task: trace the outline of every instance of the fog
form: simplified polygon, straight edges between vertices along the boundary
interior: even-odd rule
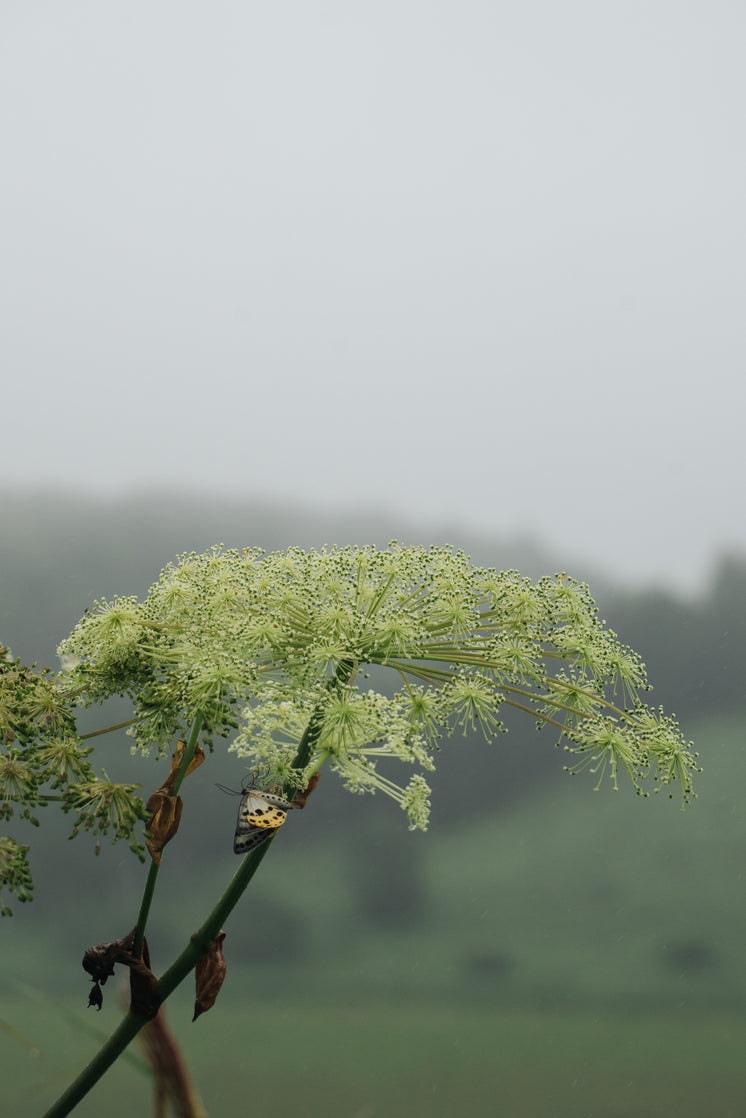
[[[0,184],[4,483],[14,488],[119,495],[165,488],[274,502],[280,506],[404,515],[424,540],[450,526],[485,535],[522,534],[603,567],[623,583],[661,582],[690,591],[700,585],[717,551],[746,549],[742,501],[744,179],[744,10],[729,3],[427,3],[173,3],[9,2],[0,12],[0,98],[5,171]]]

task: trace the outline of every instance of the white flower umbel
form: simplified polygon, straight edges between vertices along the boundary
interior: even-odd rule
[[[430,771],[433,749],[444,736],[477,729],[491,740],[500,729],[500,707],[514,706],[555,727],[583,768],[628,774],[637,790],[650,769],[664,787],[678,781],[684,801],[690,798],[695,759],[674,721],[640,703],[639,693],[648,688],[642,663],[599,620],[587,589],[562,575],[532,583],[516,574],[475,567],[463,553],[444,547],[404,547],[395,542],[382,551],[371,547],[279,552],[213,550],[185,556],[165,569],[142,603],[130,598],[96,604],[61,647],[67,680],[89,703],[123,691],[133,697],[137,721],[131,731],[140,747],[167,750],[196,715],[202,718],[207,738],[239,730],[231,748],[286,788],[299,787],[326,762],[355,792],[380,790],[394,797],[409,814],[411,827],[427,826],[428,787],[419,773],[402,788],[380,773],[378,763],[390,757]],[[398,683],[392,698],[361,688],[357,682],[371,664],[386,668]]]

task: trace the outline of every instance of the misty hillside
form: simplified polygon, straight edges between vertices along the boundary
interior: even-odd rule
[[[517,570],[532,578],[562,570],[588,584],[606,622],[644,657],[654,689],[653,701],[682,714],[741,705],[746,675],[746,558],[723,558],[696,600],[683,599],[661,587],[638,590],[619,586],[578,558],[544,550],[536,541],[475,535],[448,523],[429,529],[382,510],[330,510],[323,516],[296,508],[194,494],[143,493],[107,500],[56,492],[0,493],[0,639],[25,661],[56,665],[55,648],[95,598],[144,594],[166,564],[184,551],[202,551],[219,542],[229,547],[259,546],[265,549],[372,543],[381,547],[394,538],[415,544],[446,543],[465,550],[478,565]]]
[[[653,850],[676,833],[672,855],[692,870],[699,835],[674,821],[678,806],[637,802],[630,788],[593,797],[594,778],[588,773],[569,782],[551,733],[537,731],[531,719],[511,711],[504,719],[510,731],[489,746],[476,736],[455,739],[438,755],[433,784],[432,836],[408,836],[400,810],[384,797],[350,797],[333,777],[322,780],[311,810],[283,836],[283,875],[300,874],[291,896],[265,897],[266,944],[283,943],[317,918],[294,898],[306,897],[301,858],[319,850],[329,880],[320,899],[320,930],[333,896],[347,919],[374,930],[371,942],[379,942],[381,926],[393,931],[425,917],[440,876],[455,851],[447,879],[482,896],[457,868],[472,856],[457,849],[490,851],[490,881],[506,866],[538,906],[536,920],[543,919],[546,885],[537,891],[537,865],[528,840],[545,842],[550,853],[564,832],[587,853],[587,894],[569,906],[592,940],[607,908],[597,901],[617,854],[610,825],[619,815],[618,836],[634,817],[642,848]],[[145,593],[164,565],[184,550],[202,550],[217,542],[275,548],[357,542],[384,544],[392,537],[419,543],[432,541],[383,513],[368,517],[358,512],[321,518],[282,508],[161,494],[108,502],[60,496],[0,497],[1,641],[24,659],[54,664],[54,648],[96,597]],[[655,689],[650,699],[679,714],[684,730],[742,711],[746,622],[746,561],[724,558],[698,600],[686,601],[657,588],[638,592],[614,587],[600,574],[578,568],[526,542],[470,537],[445,529],[432,540],[463,547],[476,562],[536,575],[563,569],[589,583],[606,622],[645,657]],[[40,938],[34,950],[44,955],[44,930],[56,919],[59,938],[71,937],[70,957],[77,957],[80,922],[90,925],[92,939],[106,935],[98,920],[125,924],[142,870],[118,848],[104,843],[100,858],[93,858],[90,841],[65,842],[72,822],[50,810],[40,831],[30,835],[38,898],[17,924],[20,945],[31,926]],[[194,890],[207,893],[213,874],[229,871],[236,804],[215,785],[240,786],[243,764],[219,748],[189,785],[200,810],[185,813],[166,912],[195,908]],[[701,881],[712,879],[714,858],[725,874],[736,845],[718,823],[722,812],[732,815],[727,774],[741,755],[739,724],[728,733],[703,733],[704,789],[712,782],[717,794],[702,797],[684,819],[696,818],[717,849],[702,856]],[[114,778],[155,786],[153,760],[130,757],[130,741],[122,731],[96,740],[96,761]],[[520,967],[520,935],[485,954],[477,936],[465,965]],[[711,923],[679,936],[685,947],[725,959],[732,946],[718,943]],[[647,889],[657,897],[660,872],[668,872],[665,850],[632,892]],[[558,939],[556,907],[551,916],[552,938],[565,969],[577,927]],[[85,729],[120,720],[96,709],[84,714]],[[452,942],[440,918],[425,921],[434,941]],[[666,968],[651,956],[656,988],[666,986]],[[65,897],[77,872],[76,909],[67,911]],[[581,958],[567,980],[579,990],[585,963]],[[500,897],[492,899],[498,928],[503,928]],[[528,976],[515,987],[524,996],[531,986]],[[577,868],[577,854],[569,858],[570,882]],[[158,926],[161,937],[170,935],[167,922]],[[728,894],[720,877],[712,888]],[[679,891],[689,897],[686,874]],[[665,917],[654,911],[653,926]],[[620,884],[609,895],[624,895]],[[326,880],[318,868],[313,879]]]

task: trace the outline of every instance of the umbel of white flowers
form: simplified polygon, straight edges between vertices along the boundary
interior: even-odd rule
[[[381,790],[394,797],[408,813],[411,828],[427,827],[429,787],[420,772],[400,787],[377,771],[379,759],[392,757],[425,771],[434,769],[433,755],[442,738],[477,727],[489,740],[499,731],[502,704],[520,708],[555,729],[577,761],[572,771],[625,772],[638,791],[648,774],[667,788],[678,782],[684,802],[691,796],[695,758],[673,719],[642,704],[638,695],[648,688],[642,663],[601,621],[587,589],[561,574],[533,583],[515,573],[475,567],[464,553],[445,547],[407,547],[394,542],[381,551],[371,546],[276,552],[214,550],[182,556],[166,568],[145,599],[123,598],[96,603],[62,645],[65,686],[74,687],[87,705],[118,693],[132,696],[137,720],[130,731],[140,749],[166,751],[197,716],[208,741],[238,731],[230,747],[282,787],[301,787],[326,761],[353,792]],[[391,698],[360,686],[370,664],[389,669],[399,686]]]

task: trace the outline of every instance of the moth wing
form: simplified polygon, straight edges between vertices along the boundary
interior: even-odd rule
[[[286,818],[286,813],[280,811],[274,808],[269,808],[264,814],[248,817],[247,822],[250,827],[265,830],[277,829],[282,826]]]
[[[255,791],[249,794],[257,797],[267,803],[286,811],[290,810],[293,806],[291,802],[276,794],[264,791]]]
[[[256,792],[245,792],[242,797],[239,806],[236,828],[236,833],[249,831],[253,826],[252,819],[257,811],[262,811],[263,805],[261,800]]]
[[[284,823],[287,811],[291,806],[286,800],[272,794],[254,791],[244,792],[239,811],[239,826],[243,821],[245,825],[266,828],[277,828]]]
[[[249,828],[241,832],[237,829],[234,838],[234,852],[237,854],[245,854],[254,849],[263,842],[269,838],[272,832],[268,829],[253,828]]]
[[[286,812],[292,805],[287,801],[273,794],[251,790],[244,793],[240,804],[234,839],[234,853],[244,854],[253,849],[267,839],[272,832],[282,826],[286,817]]]

